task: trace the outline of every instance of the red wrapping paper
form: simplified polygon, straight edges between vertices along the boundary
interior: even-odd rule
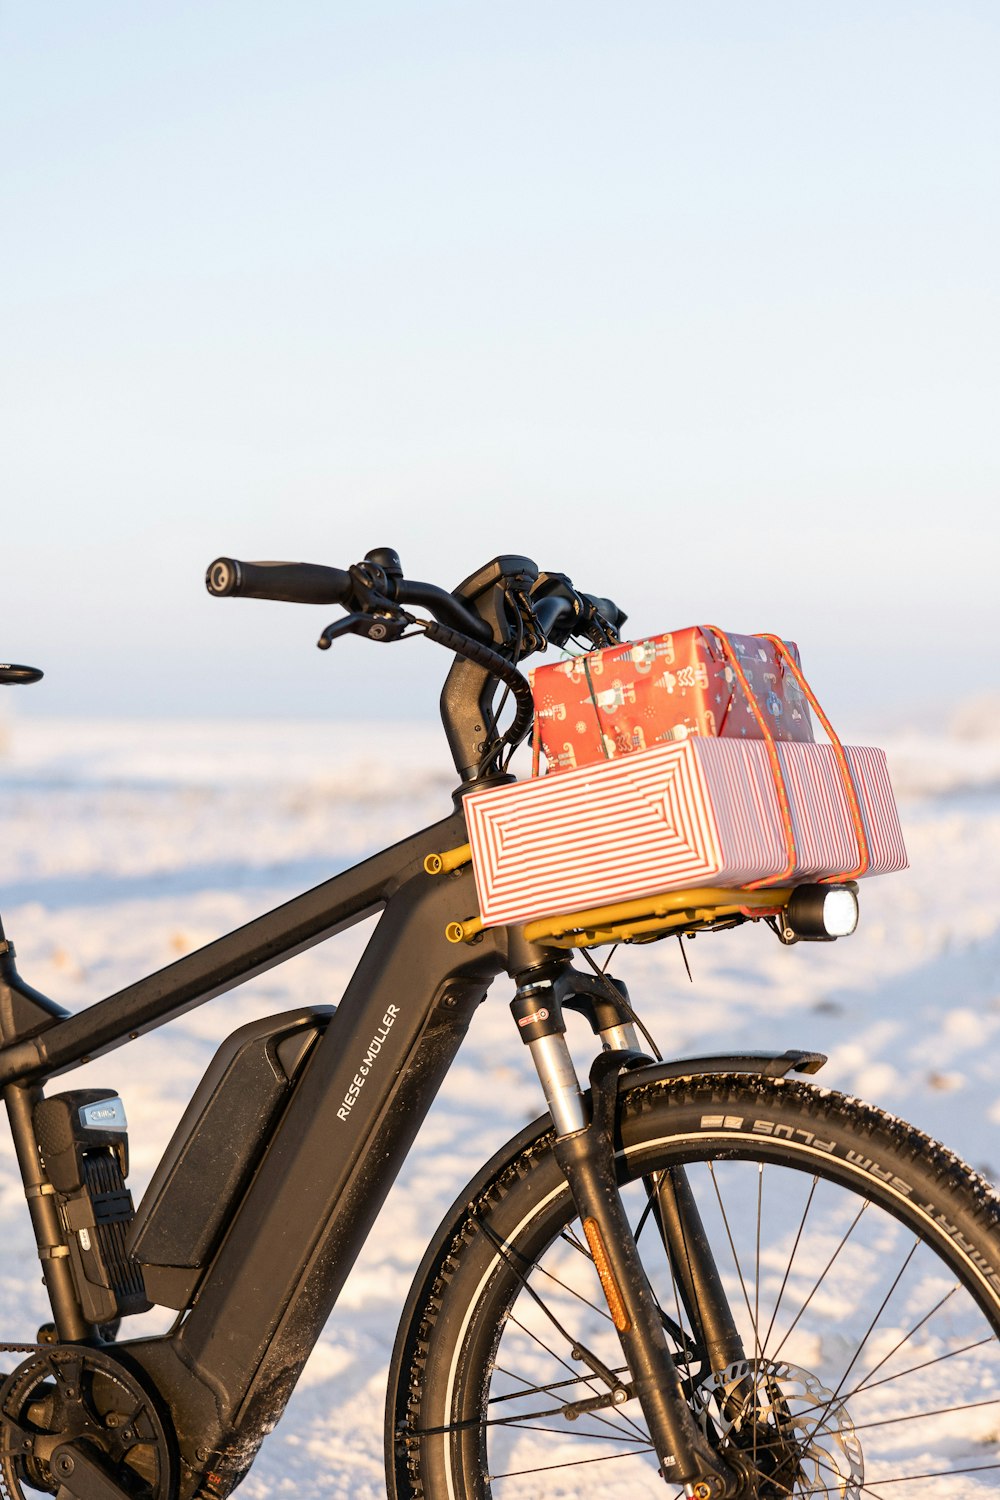
[[[761,739],[759,726],[714,633],[704,627],[691,627],[536,668],[531,675],[538,737],[550,774],[619,757],[692,735]],[[728,636],[776,740],[812,743],[813,733],[809,709],[799,687],[769,640],[759,636],[733,635]],[[798,663],[797,646],[787,643]]]

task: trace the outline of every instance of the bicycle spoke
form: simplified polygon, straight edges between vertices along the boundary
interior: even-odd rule
[[[713,1164],[710,1160],[708,1166],[733,1259],[747,1311],[752,1323],[753,1315],[743,1273],[740,1264],[728,1218],[722,1199]]]
[[[593,1262],[593,1256],[589,1249],[579,1238],[573,1231],[571,1227],[563,1230],[560,1235],[561,1239],[578,1252],[586,1259]]]
[[[869,1200],[866,1199],[821,1272],[808,1296],[802,1305],[777,1348],[771,1356],[771,1360],[776,1360],[782,1349],[824,1281],[830,1269],[853,1234],[869,1205]]]
[[[872,1382],[871,1377],[886,1365],[891,1358],[923,1327],[927,1324],[930,1320],[954,1295],[958,1288],[957,1282],[922,1319],[918,1321],[897,1343],[862,1379],[854,1388],[855,1393],[884,1382]]]
[[[582,1375],[538,1385],[532,1385],[517,1374],[498,1364],[494,1367],[497,1372],[512,1380],[522,1381],[525,1389],[489,1397],[487,1405],[490,1406],[522,1398],[528,1395],[547,1393],[582,1383],[584,1379]],[[621,1366],[610,1371],[616,1375],[629,1374],[626,1366]]]
[[[920,1241],[915,1238],[912,1246],[870,1323],[855,1353],[832,1394],[830,1404],[836,1400],[842,1390],[847,1378],[860,1356],[877,1324],[919,1247]]]
[[[838,1399],[850,1372],[854,1367],[877,1324],[898,1286],[920,1244],[918,1239],[914,1237],[914,1242],[881,1302],[856,1350],[825,1405],[820,1410],[820,1416],[810,1436],[813,1436]]]
[[[1000,1405],[1000,1397],[994,1397],[985,1400],[901,1415],[872,1421],[855,1425],[855,1432],[896,1425],[915,1420],[919,1420],[992,1406]]]
[[[820,1179],[814,1175],[804,1210],[796,1234],[795,1238],[765,1337],[761,1342],[762,1353],[766,1353],[767,1346],[773,1329],[805,1227],[806,1222]]]
[[[856,1395],[869,1392],[899,1380],[996,1341],[996,1335],[990,1335],[887,1376],[878,1381],[870,1381],[870,1375],[884,1366],[888,1359],[901,1348],[918,1328],[924,1325],[937,1309],[930,1313],[906,1335],[884,1359],[856,1385],[839,1397],[840,1403],[845,1404]],[[818,1402],[816,1407],[803,1409],[799,1414],[803,1415],[819,1408]]]
[[[991,1464],[970,1466],[956,1469],[927,1471],[911,1475],[902,1475],[887,1479],[880,1479],[875,1482],[881,1485],[890,1485],[902,1483],[911,1483],[931,1479],[967,1476],[971,1474],[1000,1470],[1000,1462]]]
[[[547,1345],[539,1336],[529,1329],[512,1313],[509,1320],[530,1338],[531,1338],[565,1369],[572,1372],[573,1368],[570,1364]],[[588,1376],[580,1375],[580,1381],[596,1395],[605,1394],[596,1386],[597,1376],[592,1373]],[[648,1440],[648,1436],[638,1424],[624,1413],[619,1413],[626,1423]],[[616,1431],[621,1431],[620,1427],[608,1417],[594,1415],[594,1419],[600,1421]]]
[[[486,1480],[491,1483],[497,1480],[514,1477],[519,1477],[530,1474],[547,1472],[559,1468],[577,1467],[602,1462],[610,1462],[617,1459],[631,1457],[631,1454],[609,1454],[566,1461],[558,1464],[537,1466],[528,1468],[489,1474],[485,1476]],[[654,1452],[651,1443],[645,1451]]]
[[[633,1437],[597,1413],[585,1413],[583,1418],[601,1422],[607,1430],[594,1432],[581,1427],[565,1428],[553,1428],[540,1425],[543,1419],[564,1414],[566,1407],[562,1405],[533,1412],[517,1413],[509,1417],[483,1418],[473,1417],[432,1428],[422,1428],[411,1435],[424,1438],[479,1428],[503,1428],[507,1430],[543,1431],[577,1439],[649,1445],[648,1433],[629,1420],[637,1435]],[[543,1394],[548,1388],[543,1386],[513,1393],[508,1397],[494,1398],[489,1404],[506,1399],[524,1399],[528,1394]],[[566,1381],[558,1384],[567,1385],[582,1383],[582,1377],[577,1381]]]
[[[654,1199],[653,1194],[647,1192],[647,1201],[638,1219],[634,1233],[634,1237],[637,1243],[647,1222],[654,1211]]]
[[[509,1431],[519,1430],[552,1433],[562,1437],[571,1437],[575,1440],[590,1438],[595,1441],[624,1443],[630,1445],[632,1451],[640,1451],[639,1444],[644,1450],[650,1447],[648,1434],[643,1433],[632,1436],[628,1434],[616,1434],[601,1432],[589,1432],[575,1427],[571,1430],[540,1425],[542,1418],[559,1414],[557,1410],[526,1415],[524,1419],[514,1418],[489,1422],[483,1425],[492,1426],[502,1425]]]
[[[609,1322],[613,1321],[606,1309],[577,1291],[556,1275],[543,1266],[538,1266],[540,1273],[559,1286],[570,1295],[576,1298],[596,1314]]]
[[[868,1392],[956,1357],[995,1342],[995,1336],[989,1336],[918,1364],[878,1381],[870,1382],[866,1377],[864,1382],[842,1397],[842,1401],[850,1400],[855,1393]]]

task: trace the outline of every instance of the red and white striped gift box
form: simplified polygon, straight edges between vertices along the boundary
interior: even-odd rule
[[[481,915],[485,926],[516,923],[676,889],[707,884],[733,888],[778,874],[787,864],[780,808],[764,742],[696,736],[605,763],[467,795],[464,801]],[[857,839],[832,745],[784,742],[777,744],[791,808],[797,854],[794,879],[800,881],[851,870],[859,863]],[[844,747],[865,823],[871,875],[904,869],[907,859],[883,752],[870,747]]]

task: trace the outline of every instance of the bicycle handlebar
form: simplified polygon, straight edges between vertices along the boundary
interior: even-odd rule
[[[341,604],[349,607],[362,601],[356,599],[357,585],[350,572],[329,566],[294,562],[248,562],[220,556],[210,564],[206,574],[206,589],[215,597],[237,597],[306,604]],[[437,586],[399,577],[386,580],[389,596],[394,602],[417,604],[427,609],[437,620],[479,641],[491,642],[492,630],[481,617],[454,595]]]
[[[206,587],[213,596],[233,596],[295,603],[318,604],[341,604],[347,602],[352,592],[352,579],[346,571],[322,565],[291,562],[244,562],[233,558],[219,557],[211,563],[206,573]]]
[[[583,636],[596,646],[614,642],[625,616],[612,601],[580,593],[563,574],[541,574],[530,560],[514,556],[497,558],[453,592],[404,577],[397,553],[391,548],[378,548],[348,571],[326,566],[291,562],[245,562],[224,556],[213,560],[206,573],[206,587],[215,597],[234,596],[294,603],[342,605],[348,613],[323,631],[317,644],[324,649],[347,632],[385,641],[396,641],[421,628],[426,638],[454,652],[456,659],[442,698],[442,715],[456,765],[464,779],[480,777],[498,765],[505,746],[517,747],[534,717],[531,687],[516,663],[520,657],[550,644],[561,648],[572,636]],[[513,722],[501,735],[493,713],[493,697],[501,682],[513,693],[516,705]],[[429,622],[416,619],[403,608],[406,604],[421,606],[435,618]]]
[[[415,604],[426,608],[442,625],[449,626],[475,640],[487,643],[492,642],[493,634],[489,624],[453,594],[437,586],[413,580],[404,579],[399,582],[395,598],[401,603]]]
[[[582,594],[581,597],[597,615],[617,629],[628,617],[613,600],[589,594]]]

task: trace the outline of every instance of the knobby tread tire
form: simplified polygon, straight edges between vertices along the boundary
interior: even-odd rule
[[[951,1152],[920,1131],[872,1105],[796,1080],[737,1075],[646,1081],[639,1072],[622,1080],[616,1141],[620,1180],[633,1179],[657,1161],[725,1160],[732,1155],[806,1168],[875,1201],[920,1235],[970,1288],[994,1330],[1000,1334],[1000,1203],[992,1186]],[[449,1436],[415,1437],[453,1422],[456,1406],[483,1398],[500,1331],[478,1324],[475,1303],[490,1303],[490,1284],[511,1273],[498,1259],[497,1242],[515,1246],[527,1267],[550,1239],[552,1227],[573,1217],[568,1193],[553,1155],[551,1129],[540,1129],[494,1159],[488,1179],[478,1178],[475,1193],[461,1197],[445,1220],[415,1282],[394,1351],[387,1416],[387,1467],[390,1500],[467,1500],[490,1492],[465,1473],[469,1447],[445,1460],[445,1448],[457,1441]],[[509,1238],[528,1216],[532,1222],[520,1239]]]

